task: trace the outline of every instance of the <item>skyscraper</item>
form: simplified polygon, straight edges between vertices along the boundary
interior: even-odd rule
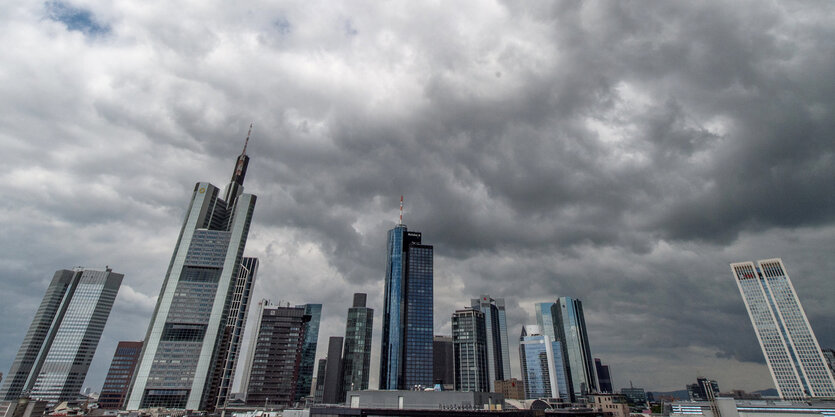
[[[36,313],[0,392],[0,399],[11,401],[16,400],[24,394],[29,394],[33,399],[44,400],[52,404],[66,400],[77,399],[124,275],[115,273],[109,268],[102,270],[75,268],[71,270],[60,270],[56,272]]]
[[[488,359],[487,336],[485,313],[473,308],[465,308],[454,312],[452,316],[452,335],[454,366],[454,385],[456,391],[488,392],[491,390],[489,380],[489,370],[490,364]]]
[[[560,341],[567,374],[569,390],[575,397],[598,390],[596,371],[590,349],[584,316],[582,302],[569,297],[560,297],[552,307],[551,311],[554,325],[554,332],[558,341]]]
[[[295,397],[295,401],[299,401],[304,397],[310,395],[314,369],[316,362],[316,355],[320,322],[322,309],[322,304],[312,304],[308,303],[303,305],[305,309],[305,314],[310,316],[310,320],[304,324],[305,335],[302,350],[301,362],[298,377]]]
[[[227,400],[221,396],[222,379],[230,378],[237,356],[235,341],[227,336],[230,326],[241,330],[239,318],[245,316],[248,303],[237,299],[239,284],[251,288],[255,270],[241,272],[255,261],[242,258],[257,197],[242,191],[249,159],[245,147],[237,159],[234,173],[224,192],[211,184],[202,181],[196,184],[148,329],[143,350],[126,406],[130,410],[153,407],[162,407],[210,411]]]
[[[304,338],[304,324],[311,319],[306,313],[304,306],[272,305],[265,299],[260,305],[259,315],[256,320],[258,325],[253,336],[255,343],[247,357],[250,362],[246,364],[249,369],[246,385],[246,404],[250,406],[292,406],[295,401],[295,392],[301,361]]]
[[[98,402],[99,408],[106,409],[118,409],[122,407],[129,388],[130,381],[134,371],[142,349],[143,342],[121,341],[118,344],[99,397]]]
[[[829,371],[817,340],[800,303],[782,260],[777,258],[751,262],[742,262],[730,264],[733,273],[780,397],[789,400],[799,400],[808,397],[835,397],[835,381]]]
[[[355,293],[353,300],[353,305],[348,311],[343,353],[343,390],[367,390],[369,385],[372,335],[374,310],[366,306],[367,295],[362,293]]]
[[[487,375],[490,392],[494,392],[495,386],[495,381],[509,379],[511,376],[510,370],[509,349],[504,298],[493,299],[488,295],[483,295],[477,299],[471,299],[471,306],[485,314],[484,315],[486,334],[486,341],[488,365],[488,375]]]
[[[535,304],[535,312],[538,325],[543,334],[548,336],[553,340],[558,340],[554,328],[554,322],[551,310],[555,303],[553,302],[543,302]]]
[[[594,359],[598,381],[599,391],[602,393],[614,393],[611,378],[610,369],[608,365],[604,365],[598,357]]]
[[[409,389],[418,385],[430,387],[433,383],[432,378],[433,302],[433,246],[421,244],[421,233],[408,231],[405,225],[400,224],[388,231],[386,280],[385,285],[383,327],[381,345],[380,390]]]
[[[454,352],[452,338],[449,336],[440,336],[436,335],[433,339],[433,378],[436,385],[440,383],[442,390],[450,390],[454,389]]]
[[[538,325],[527,325],[522,328],[519,348],[521,369],[523,376],[526,398],[530,399],[543,398],[561,398],[569,402],[571,397],[567,382],[568,377],[562,356],[562,350],[560,342],[553,340],[542,332]]]
[[[323,393],[322,402],[328,404],[335,404],[344,402],[342,382],[342,357],[343,337],[330,337],[328,345],[327,358],[324,376]]]

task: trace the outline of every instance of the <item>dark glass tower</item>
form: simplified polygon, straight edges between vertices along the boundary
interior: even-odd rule
[[[562,355],[568,377],[569,393],[575,397],[598,391],[597,374],[590,348],[583,310],[582,301],[569,297],[560,297],[551,307],[554,329],[557,339],[561,343]]]
[[[311,304],[309,303],[299,307],[305,307],[305,314],[311,316],[310,321],[305,323],[305,335],[302,350],[301,360],[295,395],[295,401],[300,401],[302,398],[310,395],[311,387],[313,376],[318,339],[319,327],[322,309],[322,304]]]
[[[344,402],[342,382],[342,357],[343,337],[330,337],[328,345],[327,358],[324,376],[324,380],[322,402],[328,404],[335,404]]]
[[[76,268],[72,270],[60,270],[56,272],[34,317],[0,392],[0,400],[14,401],[27,393],[32,399],[44,400],[52,404],[77,398],[79,394],[123,278],[123,274],[114,273],[111,269],[99,270]]]
[[[487,346],[487,332],[485,324],[485,314],[477,309],[468,308],[455,311],[452,317],[452,335],[454,358],[454,385],[456,391],[490,392],[489,375],[489,364]]]
[[[613,393],[613,388],[611,378],[609,365],[604,365],[598,357],[594,359],[598,379],[599,391],[602,393]]]
[[[206,182],[196,183],[144,342],[144,347],[125,408],[129,410],[156,407],[197,410],[213,410],[215,406],[224,404],[237,358],[237,350],[254,275],[254,260],[245,260],[243,254],[257,197],[242,191],[249,160],[245,147],[237,159],[231,180],[224,191]]]
[[[132,376],[142,348],[143,342],[120,341],[118,344],[99,397],[98,402],[99,408],[106,409],[117,409],[121,408],[126,397],[130,382]]]
[[[488,366],[487,378],[490,392],[494,392],[495,386],[495,381],[508,379],[511,377],[510,370],[509,348],[506,322],[505,305],[503,298],[494,299],[487,295],[483,295],[477,299],[471,299],[471,307],[482,312],[486,331],[486,342]]]
[[[454,389],[454,354],[452,338],[448,336],[441,336],[435,335],[433,341],[433,378],[436,385],[440,384],[443,390],[450,390]]]
[[[433,357],[432,352],[433,330],[433,246],[421,244],[421,233],[408,231],[405,225],[400,224],[388,232],[386,277],[384,301],[383,331],[381,345],[380,390],[410,389],[416,385],[433,386]]]
[[[369,385],[371,350],[373,322],[373,309],[365,307],[367,295],[362,293],[355,293],[352,307],[348,310],[343,355],[343,387],[344,391],[359,390],[367,390]]]

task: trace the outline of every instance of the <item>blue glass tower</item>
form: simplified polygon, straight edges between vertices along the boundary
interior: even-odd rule
[[[301,363],[299,369],[299,374],[296,386],[295,396],[294,400],[299,401],[310,393],[313,376],[318,339],[319,327],[321,316],[322,304],[308,304],[303,305],[306,315],[310,315],[312,319],[304,324],[305,328],[305,333],[301,356]]]
[[[388,231],[386,278],[384,301],[383,330],[381,343],[380,390],[409,389],[416,385],[431,386],[433,382],[433,246],[422,244],[420,232],[409,232],[405,225],[401,224]]]
[[[519,349],[521,369],[525,387],[526,398],[530,399],[545,398],[560,398],[569,401],[571,397],[567,380],[568,376],[564,366],[561,343],[553,340],[541,330],[538,325],[528,325],[523,327],[520,337],[520,345]]]

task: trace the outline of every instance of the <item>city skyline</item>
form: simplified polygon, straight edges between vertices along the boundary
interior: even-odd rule
[[[634,383],[651,390],[676,390],[707,374],[725,389],[767,389],[772,381],[727,264],[743,259],[783,258],[822,348],[835,348],[832,302],[835,237],[835,203],[832,198],[835,93],[827,86],[833,77],[831,24],[835,11],[827,3],[759,4],[712,2],[642,6],[626,3],[464,3],[454,10],[435,4],[385,4],[367,7],[251,2],[175,12],[160,3],[143,4],[143,12],[103,2],[11,2],[0,5],[0,37],[8,48],[0,61],[0,150],[2,206],[0,272],[0,372],[7,373],[54,270],[75,265],[108,265],[126,275],[84,386],[100,388],[118,340],[143,340],[186,209],[184,200],[198,178],[223,185],[251,121],[255,123],[248,187],[260,196],[246,250],[262,264],[252,297],[323,304],[321,336],[343,334],[347,293],[364,292],[376,312],[370,386],[377,385],[386,231],[398,223],[399,195],[405,195],[404,221],[435,246],[434,335],[450,335],[449,315],[466,299],[483,293],[505,298],[509,330],[535,322],[532,305],[566,295],[583,300],[592,353],[611,366],[615,389]],[[511,374],[518,377],[517,341],[510,337]]]

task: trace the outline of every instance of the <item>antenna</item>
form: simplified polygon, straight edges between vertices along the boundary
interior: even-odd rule
[[[246,150],[250,136],[253,125],[253,123],[251,123],[249,127],[249,128],[245,142],[244,149],[243,147],[242,155],[244,155],[246,154]]]
[[[398,224],[402,225],[403,224],[402,219],[403,221],[403,195],[401,195],[400,202],[400,223]]]

